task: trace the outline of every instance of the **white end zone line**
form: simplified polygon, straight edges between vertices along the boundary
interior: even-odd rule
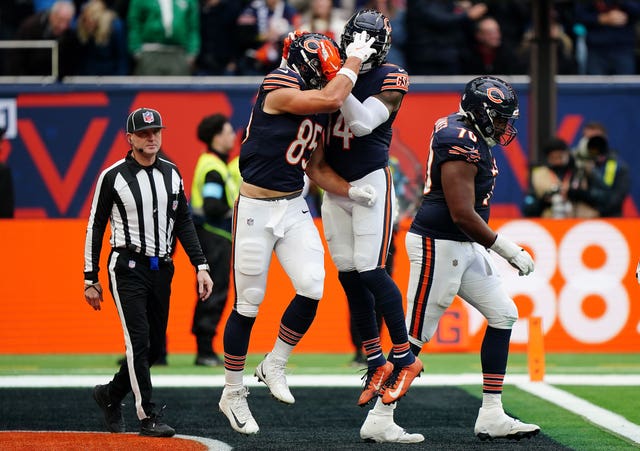
[[[640,426],[629,421],[622,416],[593,404],[572,394],[544,382],[524,382],[516,384],[517,387],[536,396],[559,406],[571,412],[584,418],[590,422],[598,426],[606,429],[617,435],[632,441],[638,445],[640,442]]]
[[[640,375],[545,375],[545,382],[530,382],[528,375],[507,375],[505,382],[546,400],[582,417],[595,424],[635,443],[640,443],[640,426],[630,422],[620,415],[597,406],[551,385],[640,386]],[[62,375],[40,376],[22,375],[20,376],[0,376],[0,388],[37,387],[90,387],[105,382],[109,375]],[[290,374],[286,377],[291,387],[361,387],[359,375],[298,375]],[[152,379],[154,387],[224,387],[224,375],[153,375]],[[412,385],[417,386],[439,386],[482,385],[482,378],[480,374],[471,373],[454,375],[434,374],[425,374],[415,380]],[[247,386],[265,386],[252,377],[246,376],[244,381]]]

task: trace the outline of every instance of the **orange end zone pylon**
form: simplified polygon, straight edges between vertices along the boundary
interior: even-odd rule
[[[545,372],[544,343],[544,340],[542,328],[542,317],[529,317],[529,323],[528,346],[528,365],[530,381],[535,382],[539,382],[543,381]]]

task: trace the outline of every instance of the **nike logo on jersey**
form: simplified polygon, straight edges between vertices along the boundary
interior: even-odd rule
[[[309,212],[309,210],[302,210],[302,213],[305,214]]]
[[[407,373],[403,372],[402,378],[393,391],[389,387],[387,390],[390,396],[395,399],[396,398],[400,395],[404,386]]]
[[[235,422],[238,427],[238,428],[243,429],[246,424],[246,422],[240,422],[233,411],[231,411],[233,417]]]

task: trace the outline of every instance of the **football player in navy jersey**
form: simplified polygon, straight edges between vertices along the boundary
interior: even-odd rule
[[[325,158],[334,171],[355,186],[373,186],[380,198],[372,208],[365,208],[347,197],[325,192],[322,207],[323,228],[332,259],[338,270],[338,277],[347,297],[351,317],[361,336],[367,363],[364,387],[356,404],[364,406],[377,397],[376,406],[370,413],[360,433],[362,439],[380,442],[414,443],[424,441],[422,434],[409,434],[393,422],[393,411],[396,401],[402,397],[423,368],[422,362],[410,352],[401,292],[385,268],[392,233],[395,196],[389,162],[389,150],[392,134],[392,125],[409,85],[408,73],[400,66],[385,63],[391,43],[391,28],[388,18],[376,10],[366,9],[354,14],[346,23],[341,39],[342,50],[347,49],[358,33],[365,32],[376,40],[373,44],[376,54],[363,64],[356,84],[339,111],[332,114],[328,126]],[[383,317],[392,342],[392,349],[387,360],[382,350],[379,330],[376,317],[376,306]]]
[[[504,288],[496,266],[488,249],[505,258],[523,277],[534,271],[534,263],[528,252],[491,229],[488,224],[491,200],[498,171],[492,149],[497,143],[505,147],[515,138],[516,130],[513,123],[519,114],[518,98],[512,86],[498,78],[483,76],[472,79],[466,86],[462,95],[459,112],[437,120],[431,136],[427,159],[423,200],[406,237],[406,246],[410,264],[406,323],[413,353],[418,355],[423,345],[430,341],[444,312],[457,294],[481,313],[488,323],[481,347],[481,363],[483,375],[483,400],[473,431],[482,440],[498,438],[519,439],[537,434],[541,430],[537,425],[523,423],[506,415],[502,406],[501,396],[507,363],[511,330],[518,317],[517,307]]]
[[[234,307],[226,323],[223,340],[224,350],[225,384],[219,404],[234,430],[246,434],[256,434],[260,429],[249,409],[247,401],[248,390],[243,383],[243,373],[252,328],[264,297],[269,266],[274,251],[297,292],[283,314],[275,346],[255,370],[255,376],[267,385],[275,399],[291,405],[296,402],[287,385],[285,367],[292,350],[304,335],[314,319],[324,283],[324,248],[302,193],[305,173],[323,189],[350,199],[367,209],[375,204],[376,193],[371,186],[352,185],[336,174],[323,161],[323,136],[328,114],[338,110],[356,82],[360,67],[376,50],[371,48],[373,41],[364,33],[358,33],[346,51],[346,62],[342,65],[339,49],[335,42],[323,35],[311,33],[292,34],[284,41],[283,64],[266,76],[261,84],[241,148],[239,164],[242,178],[239,197],[234,208],[233,229],[233,273],[235,289]]]

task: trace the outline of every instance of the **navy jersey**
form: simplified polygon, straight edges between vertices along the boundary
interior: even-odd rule
[[[306,89],[305,83],[297,73],[289,69],[278,68],[267,75],[261,84],[240,151],[239,165],[242,178],[246,182],[264,188],[284,192],[291,192],[301,190],[304,184],[304,170],[311,154],[322,138],[328,115],[322,114],[304,116],[291,114],[272,115],[264,112],[263,107],[266,95],[275,89],[284,88]]]
[[[389,158],[388,152],[392,136],[392,125],[397,112],[392,113],[387,121],[377,127],[368,135],[357,137],[349,130],[341,112],[337,111],[331,115],[325,146],[325,157],[330,166],[341,176],[348,181],[356,180],[378,169],[387,167]],[[388,90],[400,91],[406,94],[409,86],[409,78],[407,72],[399,66],[391,64],[385,64],[358,76],[357,82],[351,93],[362,103],[368,98]]]
[[[422,235],[438,239],[445,239],[459,241],[471,241],[468,236],[453,223],[443,192],[441,174],[441,165],[446,162],[455,160],[464,161],[477,166],[477,173],[475,177],[475,211],[488,223],[490,212],[490,203],[498,170],[490,148],[476,130],[465,122],[463,115],[456,113],[440,119],[436,121],[432,135],[426,167],[425,185],[422,202],[409,231]]]

